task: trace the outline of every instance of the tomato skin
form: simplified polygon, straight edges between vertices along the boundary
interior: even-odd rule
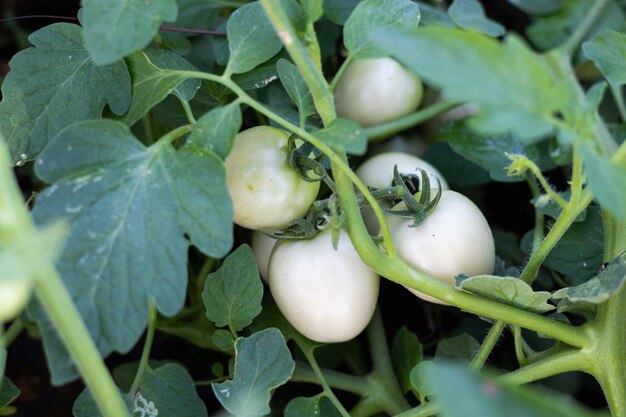
[[[492,233],[486,220],[480,210],[466,197],[454,191],[444,190],[437,207],[420,226],[410,227],[412,220],[389,216],[388,223],[393,243],[400,257],[418,270],[449,284],[454,285],[454,277],[460,274],[477,275],[493,273],[495,262],[495,246]],[[408,290],[424,300],[441,304],[448,304],[413,289]],[[400,203],[392,209],[405,209],[404,203]]]
[[[7,279],[0,281],[0,322],[8,321],[13,319],[25,308],[32,293],[32,283],[30,279],[22,278],[16,279]]]
[[[439,171],[433,166],[427,162],[413,155],[402,152],[385,152],[367,159],[355,172],[358,177],[368,186],[374,188],[383,188],[391,186],[393,179],[393,169],[396,164],[398,167],[398,172],[405,175],[410,174],[417,174],[421,185],[421,175],[417,169],[423,169],[427,172],[432,188],[437,187],[437,179],[439,179],[442,189],[449,189],[448,185],[445,179]],[[379,228],[379,223],[370,207],[368,206],[362,209],[362,214],[367,230],[374,235]],[[385,205],[385,201],[379,201],[380,205]]]
[[[379,287],[379,276],[365,265],[354,248],[346,232],[341,232],[337,250],[333,250],[331,232],[323,232],[311,240],[282,241],[277,244],[272,253],[269,265],[269,288],[280,310],[287,319],[300,333],[317,342],[332,343],[347,341],[357,336],[368,324],[375,310]]]
[[[393,120],[406,115],[417,109],[423,97],[423,86],[420,78],[408,71],[392,58],[379,58],[356,60],[350,63],[334,88],[337,116],[351,119],[365,127],[372,126]]]
[[[260,231],[256,230],[252,233],[251,245],[256,261],[260,276],[264,282],[268,283],[268,269],[270,256],[273,249],[277,242],[277,240],[270,237]]]
[[[269,126],[257,126],[241,132],[236,136],[232,149],[225,161],[227,177],[227,185],[233,204],[235,223],[248,229],[273,231],[285,228],[289,223],[305,214],[316,198],[320,187],[320,182],[307,182],[289,165],[287,143],[290,136],[288,132]]]

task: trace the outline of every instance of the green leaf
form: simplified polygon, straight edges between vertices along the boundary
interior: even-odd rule
[[[542,50],[546,50],[562,45],[580,25],[587,16],[594,2],[586,0],[567,0],[562,8],[556,13],[549,13],[544,16],[537,17],[531,25],[527,27],[526,34],[532,43]],[[621,8],[616,1],[609,1],[608,5],[596,20],[596,22],[588,32],[585,39],[590,39],[599,34],[608,30],[614,30],[619,31],[623,29],[625,17]],[[545,0],[536,0],[542,2]]]
[[[131,80],[125,64],[121,62],[105,67],[99,67],[95,65],[89,52],[83,43],[83,31],[79,26],[65,23],[57,23],[45,27],[31,34],[29,40],[35,46],[15,54],[9,64],[11,68],[2,85],[3,100],[0,104],[0,125],[10,150],[12,161],[21,164],[28,160],[34,160],[47,144],[62,128],[77,121],[100,118],[104,107],[108,104],[112,111],[119,115],[127,111],[131,98]]]
[[[275,33],[274,29],[258,1],[241,7],[230,15],[227,25],[227,34],[230,56],[227,68],[235,74],[248,72],[260,64],[268,60],[282,49],[282,43]]]
[[[218,329],[212,334],[211,339],[213,344],[219,349],[225,352],[233,352],[235,340],[231,332],[222,329]]]
[[[591,142],[585,142],[581,148],[581,154],[587,183],[592,193],[600,205],[605,208],[614,215],[618,219],[626,219],[626,184],[626,166],[617,164],[598,154]]]
[[[152,48],[150,47],[145,49],[141,52],[145,53],[149,61],[158,68],[166,70],[181,70],[194,71],[197,69],[185,59],[176,53],[164,48]],[[201,80],[197,79],[187,79],[174,89],[174,94],[185,100],[191,100],[194,96],[200,87]]]
[[[312,23],[316,22],[323,17],[324,13],[324,9],[323,0],[300,0],[301,5],[308,22]]]
[[[608,266],[595,277],[588,281],[577,286],[564,288],[554,293],[553,298],[567,300],[569,304],[566,310],[564,310],[559,303],[559,311],[570,311],[571,304],[581,303],[586,304],[601,304],[607,300],[620,289],[626,279],[626,252],[608,263]]]
[[[261,64],[252,70],[242,74],[236,74],[231,78],[239,87],[245,90],[254,90],[263,88],[278,79],[278,74],[276,68],[276,63],[286,54],[280,52],[268,61]]]
[[[0,408],[5,407],[12,403],[21,393],[21,392],[6,376],[2,376],[0,387]]]
[[[442,175],[452,187],[462,188],[482,185],[491,181],[489,174],[483,168],[452,150],[449,144],[445,142],[437,141],[431,145],[422,158],[438,168]]]
[[[472,132],[463,121],[444,126],[438,133],[436,139],[449,143],[455,152],[485,169],[493,180],[501,182],[509,182],[524,181],[524,176],[507,176],[506,167],[512,162],[505,156],[505,152],[516,154],[522,154],[533,160],[537,160],[539,156],[539,151],[535,145],[524,145],[514,134],[496,135],[483,135]]]
[[[153,299],[162,315],[171,316],[179,311],[184,302],[186,289],[188,244],[185,233],[203,253],[217,258],[228,252],[232,244],[232,208],[225,182],[225,169],[217,156],[192,146],[185,146],[176,151],[172,146],[158,142],[150,148],[144,147],[122,123],[110,121],[90,121],[73,125],[61,132],[50,144],[37,161],[35,169],[38,176],[53,185],[39,195],[33,214],[39,225],[64,217],[73,226],[66,249],[57,265],[67,287],[102,353],[106,354],[112,350],[126,351],[134,345],[145,328],[148,315],[148,298]]]
[[[455,27],[455,24],[446,12],[432,5],[423,1],[417,1],[420,8],[420,26],[426,26],[433,25],[440,26]]]
[[[367,149],[367,138],[362,127],[352,120],[339,118],[331,123],[328,127],[313,132],[314,136],[333,148],[344,151],[350,154],[359,155],[363,155]]]
[[[312,96],[304,79],[297,67],[286,59],[281,59],[277,62],[276,66],[281,82],[286,91],[293,102],[298,108],[301,114],[305,117],[315,114],[316,111]]]
[[[124,394],[124,398],[132,411],[133,415],[167,417],[207,417],[208,413],[203,401],[197,394],[194,382],[186,370],[178,364],[167,363],[153,370],[148,366],[144,371],[143,376],[136,392]],[[74,403],[73,412],[74,417],[95,417],[101,415],[89,390],[85,389]]]
[[[533,291],[532,287],[518,278],[512,277],[503,277],[488,275],[481,275],[472,277],[462,276],[456,277],[456,285],[459,289],[473,293],[482,297],[514,306],[523,309],[539,313],[543,313],[555,309],[555,307],[547,302],[551,297],[550,293],[546,291]]]
[[[583,51],[587,57],[593,61],[610,83],[617,86],[626,84],[626,34],[613,31],[607,31],[595,37],[591,41],[586,42],[582,45]]]
[[[417,396],[421,403],[426,402],[426,397],[432,394],[429,385],[428,379],[430,375],[431,369],[434,366],[433,361],[423,361],[414,366],[410,371],[410,380],[411,386],[417,394]]]
[[[238,331],[249,325],[252,321],[261,311],[261,302],[263,294],[263,285],[260,278],[252,250],[246,243],[240,246],[225,259],[223,264],[216,272],[209,274],[206,279],[202,295],[207,317],[219,327],[229,326]]]
[[[407,393],[411,388],[410,374],[412,369],[423,360],[422,346],[416,334],[408,330],[404,325],[398,331],[393,338],[391,350],[391,356],[394,369],[403,392]]]
[[[371,40],[372,32],[377,29],[384,30],[394,29],[415,30],[418,26],[420,19],[420,11],[417,4],[409,0],[365,0],[358,4],[346,22],[344,28],[344,44],[352,58],[360,59],[369,58],[376,58],[385,56],[385,52],[380,50]]]
[[[531,390],[527,387],[511,387],[473,374],[463,366],[451,363],[436,363],[427,372],[426,379],[434,397],[438,399],[443,415],[447,417],[492,416],[523,417],[587,417],[593,414],[572,402],[570,397],[550,391],[535,389]]]
[[[340,417],[341,415],[332,404],[328,398],[322,395],[318,395],[313,397],[298,397],[291,400],[287,405],[284,412],[284,417]]]
[[[454,0],[448,9],[448,14],[453,21],[459,26],[464,29],[479,32],[494,37],[505,35],[505,28],[497,22],[493,21],[486,16],[482,4],[477,0]]]
[[[329,20],[337,25],[343,26],[348,19],[355,8],[360,2],[362,0],[324,0],[323,4],[324,10],[324,16]]]
[[[171,57],[164,59],[161,55],[160,59],[157,53],[141,51],[134,54],[126,59],[133,79],[133,95],[130,110],[121,118],[127,125],[132,125],[146,115],[152,107],[164,100],[167,96],[178,88],[177,95],[183,97],[188,97],[192,88],[185,86],[185,82],[195,80],[188,80],[189,76],[174,73],[165,68],[161,68],[152,60],[156,55],[160,64],[165,65],[174,70],[181,69],[185,70],[192,69],[182,58],[172,59],[173,52],[166,52]],[[192,84],[198,86],[200,84]]]
[[[553,13],[557,12],[564,7],[565,0],[506,0],[511,4],[515,6],[519,9],[528,14],[535,15],[541,15]]]
[[[200,118],[194,126],[192,131],[188,139],[188,143],[213,152],[223,159],[225,159],[231,149],[235,137],[242,125],[242,114],[238,103],[232,103],[225,106],[216,108],[210,111]]]
[[[222,383],[212,385],[215,395],[226,410],[238,417],[262,416],[270,412],[269,403],[272,391],[277,387],[285,383],[292,375],[295,364],[291,357],[291,354],[280,331],[274,328],[270,328],[254,334],[249,337],[236,339],[235,348],[236,353],[233,379]]]
[[[480,348],[480,343],[472,336],[466,333],[461,333],[461,334],[441,340],[437,346],[435,354],[435,361],[446,360],[454,360],[469,364],[473,359]]]
[[[429,26],[413,32],[389,31],[377,31],[375,38],[377,44],[431,84],[442,89],[449,99],[476,103],[480,110],[479,114],[469,119],[469,126],[484,134],[502,134],[510,132],[516,135],[521,143],[527,144],[541,140],[553,130],[552,121],[556,114],[567,105],[570,94],[563,81],[554,76],[545,58],[532,52],[517,35],[508,35],[503,43],[478,33],[436,26]]]
[[[162,21],[172,21],[176,20],[178,10],[175,0],[130,0],[111,2],[103,2],[99,0],[83,0],[81,22],[85,30],[85,41],[97,65],[104,65],[111,64],[120,60],[126,56],[147,46],[156,35]]]

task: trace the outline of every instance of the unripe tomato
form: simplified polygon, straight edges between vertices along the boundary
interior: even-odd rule
[[[414,220],[395,217],[388,217],[388,223],[393,243],[400,257],[418,270],[442,281],[453,285],[455,276],[461,274],[473,275],[492,274],[495,266],[495,244],[489,225],[480,210],[471,200],[459,193],[445,189],[437,206],[424,222],[415,227],[410,226]],[[408,289],[423,300],[443,304],[447,304],[413,289]],[[404,203],[398,203],[393,209],[402,210],[407,208]]]
[[[292,221],[304,215],[315,200],[321,183],[305,181],[288,163],[288,132],[269,126],[258,126],[240,132],[235,138],[232,150],[226,159],[227,186],[233,203],[234,215],[234,223],[250,229],[272,231],[284,228]]]
[[[442,189],[449,189],[448,184],[439,171],[429,163],[415,156],[401,152],[385,152],[372,157],[366,160],[355,172],[358,177],[368,186],[374,188],[384,188],[392,185],[394,165],[397,165],[399,173],[404,175],[413,174],[417,174],[421,184],[421,175],[417,169],[424,169],[428,174],[432,188],[437,187],[437,179],[439,179]],[[368,206],[362,210],[362,215],[367,229],[371,234],[375,233],[379,228],[379,224],[371,208]],[[379,204],[385,204],[381,200]]]
[[[393,120],[406,115],[418,108],[423,96],[423,86],[420,78],[408,71],[392,58],[359,59],[350,63],[335,87],[335,96],[336,108],[338,116],[351,119],[365,127],[376,125]]]
[[[363,263],[352,244],[347,233],[341,232],[336,251],[332,245],[331,232],[323,232],[311,240],[282,241],[277,244],[272,253],[269,264],[269,288],[280,310],[290,323],[302,334],[315,341],[327,343],[347,341],[357,336],[368,324],[375,309],[379,288],[379,276]]]

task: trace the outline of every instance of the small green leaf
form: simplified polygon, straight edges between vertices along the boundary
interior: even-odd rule
[[[297,67],[286,59],[281,59],[275,64],[282,84],[293,102],[298,108],[301,114],[306,117],[315,114],[316,111],[312,96],[304,79]]]
[[[190,87],[184,86],[189,76],[172,73],[166,69],[158,67],[152,60],[155,56],[160,63],[168,66],[172,69],[192,69],[182,58],[177,59],[165,58],[158,53],[141,51],[133,54],[126,59],[133,79],[133,95],[130,110],[121,118],[126,124],[132,125],[148,113],[152,107],[164,100],[168,95],[180,87],[178,93],[181,97],[188,96]],[[173,54],[171,51],[166,54]],[[198,86],[200,84],[192,84]]]
[[[435,354],[435,361],[446,360],[454,360],[469,364],[474,358],[480,347],[480,343],[472,336],[466,333],[461,333],[461,334],[441,340],[437,346]]]
[[[402,389],[405,394],[411,389],[411,384],[410,375],[411,371],[417,364],[421,362],[423,357],[422,346],[416,334],[408,330],[404,325],[398,331],[394,337],[392,343],[391,351],[392,363]]]
[[[613,31],[607,31],[595,37],[590,41],[586,42],[582,45],[583,51],[587,57],[593,61],[597,67],[611,84],[618,86],[626,84],[626,34]]]
[[[555,307],[547,302],[551,297],[550,293],[546,291],[540,291],[536,292],[526,283],[518,278],[512,277],[503,277],[488,275],[482,275],[473,277],[461,276],[456,277],[456,286],[460,289],[476,294],[489,299],[507,304],[523,309],[539,313],[543,313],[555,309]]]
[[[250,71],[240,74],[233,75],[232,80],[241,88],[245,90],[253,90],[262,89],[278,79],[278,74],[276,68],[276,63],[285,55],[281,52],[268,61],[261,64]]]
[[[422,403],[426,401],[426,397],[432,394],[430,388],[428,379],[430,375],[431,369],[434,365],[433,361],[423,361],[414,366],[410,371],[410,380],[411,386],[416,392],[418,398]]]
[[[311,397],[298,397],[291,400],[287,405],[284,412],[284,417],[340,417],[341,415],[332,404],[328,398],[322,395]]]
[[[581,154],[584,166],[584,170],[588,185],[593,195],[602,206],[612,213],[618,219],[626,219],[626,192],[626,166],[617,164],[599,155],[591,143],[585,142],[581,148]]]
[[[483,135],[472,132],[463,121],[445,125],[435,137],[439,140],[447,142],[456,153],[479,165],[487,171],[493,180],[501,182],[509,182],[524,181],[524,176],[508,176],[505,167],[510,164],[510,160],[505,156],[505,152],[525,155],[532,160],[537,160],[539,156],[539,149],[533,145],[524,145],[514,134],[496,135]]]
[[[240,330],[249,325],[261,310],[261,302],[263,294],[263,285],[259,276],[255,258],[251,248],[244,243],[225,259],[223,264],[216,272],[209,274],[206,280],[202,296],[206,310],[207,317],[219,327],[229,326],[236,330]]]
[[[565,0],[508,0],[509,3],[515,6],[519,9],[528,14],[535,15],[541,15],[553,13],[557,12],[564,7]]]
[[[235,340],[231,332],[222,329],[218,329],[212,334],[211,339],[214,345],[219,349],[225,352],[233,352]]]
[[[215,153],[223,159],[225,159],[230,151],[235,137],[242,125],[242,114],[238,103],[232,103],[225,106],[216,108],[210,111],[200,118],[194,126],[192,131],[188,139],[188,143],[192,144]]]
[[[359,155],[363,155],[367,149],[367,138],[362,127],[352,120],[338,118],[332,122],[329,126],[323,129],[313,132],[314,136],[328,145],[336,149],[344,151],[350,154]]]
[[[258,1],[241,7],[230,15],[227,25],[227,36],[230,55],[227,68],[235,74],[248,72],[278,53],[282,48],[282,43],[275,33],[274,29]]]
[[[545,390],[533,389],[526,387],[511,387],[473,374],[462,365],[451,363],[435,363],[426,373],[425,379],[428,383],[431,392],[441,406],[442,414],[448,417],[492,416],[539,417],[587,417],[592,415],[590,411],[586,410],[572,402],[570,397]]]
[[[34,160],[51,139],[64,127],[78,121],[100,118],[104,107],[108,104],[112,111],[119,115],[127,111],[131,100],[131,81],[125,62],[120,62],[104,67],[97,67],[83,42],[83,30],[78,25],[58,23],[44,27],[30,35],[29,40],[34,46],[16,54],[9,63],[11,70],[2,84],[2,101],[0,105],[0,125],[10,150],[12,161],[21,164],[28,160]]]
[[[470,127],[479,132],[490,135],[512,132],[522,144],[529,144],[540,140],[553,131],[553,121],[556,114],[567,106],[571,95],[564,82],[555,76],[545,58],[535,53],[516,35],[508,35],[503,43],[478,33],[436,26],[430,26],[411,32],[394,30],[376,31],[375,40],[378,45],[431,84],[442,89],[449,99],[475,103],[480,109],[479,113],[468,120]]]
[[[6,376],[2,376],[0,384],[0,408],[5,407],[12,403],[21,393],[21,392]]]
[[[377,29],[384,30],[394,29],[415,30],[418,26],[420,19],[420,11],[417,4],[409,0],[365,0],[358,4],[346,22],[344,28],[344,44],[352,57],[358,59],[383,57],[387,55],[372,42],[371,38],[373,31]]]
[[[505,28],[498,23],[491,20],[486,16],[482,4],[477,0],[454,0],[448,10],[448,14],[453,21],[459,26],[464,29],[479,32],[494,37],[502,36],[505,32]]]
[[[571,304],[581,303],[588,304],[601,304],[607,300],[620,289],[626,279],[626,252],[609,262],[607,267],[592,279],[577,286],[564,288],[554,293],[553,298],[558,299],[566,300],[570,303],[565,310],[559,303],[559,311],[569,311]]]
[[[277,387],[283,384],[291,377],[295,364],[281,332],[273,327],[260,332],[254,333],[250,337],[237,339],[235,346],[236,355],[233,379],[222,383],[212,385],[213,391],[224,408],[232,414],[239,417],[245,417],[262,416],[270,412],[269,403],[272,391]]]
[[[118,61],[130,54],[147,46],[156,34],[162,21],[172,21],[176,20],[178,10],[175,0],[130,0],[111,2],[104,2],[97,0],[83,0],[83,6],[81,19],[85,32],[85,40],[97,65],[107,65]]]
[[[193,71],[197,69],[193,66],[187,60],[176,53],[164,48],[156,48],[148,47],[142,51],[153,65],[162,70],[182,70]],[[173,90],[174,94],[184,100],[191,100],[194,96],[200,87],[201,80],[193,78],[184,81]],[[137,85],[136,81],[133,85]]]
[[[226,183],[224,166],[217,156],[192,146],[185,146],[177,150],[158,142],[149,149],[142,145],[122,123],[110,121],[89,121],[75,124],[62,131],[43,152],[35,165],[36,175],[53,185],[39,194],[33,214],[38,224],[48,224],[52,219],[65,218],[70,222],[71,230],[66,248],[57,265],[67,287],[103,355],[115,350],[126,351],[134,345],[146,326],[148,314],[148,299],[152,298],[163,315],[170,316],[178,312],[184,303],[186,291],[188,242],[185,233],[202,252],[219,258],[230,250],[232,243],[232,209]],[[59,360],[57,364],[50,363],[55,377],[55,365],[65,367],[69,360]],[[47,322],[45,314],[40,310],[35,316]],[[56,336],[44,336],[44,340],[53,344]],[[54,331],[54,327],[44,326],[44,332]],[[55,352],[61,349],[50,346]]]

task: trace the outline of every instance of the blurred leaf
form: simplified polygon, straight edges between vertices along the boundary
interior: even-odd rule
[[[52,219],[66,218],[72,227],[67,246],[57,266],[60,273],[103,356],[113,350],[126,351],[134,345],[145,328],[148,315],[148,298],[152,298],[163,315],[172,316],[182,308],[186,295],[188,242],[185,233],[204,254],[219,257],[230,251],[232,243],[232,209],[226,185],[223,163],[214,155],[192,146],[184,146],[176,151],[172,146],[158,142],[150,148],[144,147],[122,123],[110,121],[90,121],[72,125],[60,133],[40,156],[34,168],[38,176],[53,185],[40,193],[33,214],[38,224],[48,224]],[[49,349],[61,354],[62,348],[51,346],[57,338],[56,334],[46,336]],[[57,365],[65,367],[72,362],[67,359],[50,363],[55,379]],[[47,321],[46,315],[40,311],[37,315],[39,320]],[[44,326],[45,331],[53,331],[54,327]]]
[[[435,363],[427,372],[427,380],[433,394],[442,408],[442,415],[448,417],[587,417],[593,414],[572,402],[571,397],[545,390],[533,389],[526,387],[512,387],[475,375],[464,367],[454,363]]]
[[[300,0],[301,5],[304,13],[307,19],[307,21],[312,23],[316,22],[323,17],[324,13],[324,0]]]
[[[376,31],[374,38],[379,46],[424,78],[426,82],[440,88],[449,99],[475,103],[480,109],[479,114],[467,120],[471,128],[486,135],[513,133],[522,144],[529,144],[541,140],[553,130],[552,122],[555,115],[568,104],[569,93],[563,81],[556,78],[545,58],[532,52],[517,35],[508,35],[503,43],[478,33],[429,25],[414,32],[403,32],[396,30]]]
[[[341,415],[332,404],[328,398],[322,395],[311,397],[298,397],[291,400],[287,405],[284,412],[284,417],[340,417]]]
[[[422,361],[423,357],[422,346],[416,334],[408,330],[405,325],[398,330],[393,339],[391,350],[392,363],[402,389],[405,394],[411,389],[411,382],[410,377],[411,371],[416,365]]]
[[[252,250],[247,244],[243,244],[230,254],[224,261],[222,265],[216,272],[209,274],[206,279],[202,295],[207,317],[219,327],[228,326],[238,331],[249,325],[252,321],[261,311],[261,302],[263,295],[263,285],[260,278]]]
[[[295,365],[284,338],[278,329],[270,328],[253,334],[249,337],[236,339],[235,346],[236,355],[235,360],[234,376],[231,380],[212,385],[215,395],[225,409],[236,416],[243,417],[261,416],[270,412],[269,403],[272,391],[277,387],[283,384],[291,377]]]
[[[21,393],[21,392],[6,376],[2,376],[0,388],[0,407],[5,407],[12,403]]]
[[[178,10],[176,0],[127,0],[120,2],[104,2],[97,0],[83,0],[81,22],[85,30],[85,41],[97,65],[104,65],[111,64],[120,60],[126,56],[147,46],[157,33],[162,21],[176,21]]]
[[[533,291],[532,287],[518,278],[512,277],[503,277],[488,275],[481,275],[472,277],[462,276],[456,276],[456,284],[457,288],[473,293],[482,297],[517,307],[522,309],[539,313],[543,313],[554,309],[556,307],[546,302],[552,297],[548,291]]]
[[[586,42],[582,45],[583,51],[588,58],[594,61],[595,65],[607,79],[612,84],[617,86],[626,84],[626,34],[613,31],[606,31],[593,38],[591,41]]]
[[[352,120],[337,118],[328,127],[312,132],[315,137],[335,149],[344,151],[349,154],[362,155],[366,152],[368,143],[367,138],[361,126]]]
[[[499,135],[482,135],[472,132],[463,121],[445,125],[438,133],[436,139],[449,143],[455,152],[484,168],[493,180],[501,182],[517,182],[525,180],[523,176],[507,176],[506,168],[512,162],[505,156],[505,152],[516,154],[522,154],[532,160],[537,160],[539,156],[539,151],[535,145],[525,145],[513,134]]]
[[[297,106],[299,110],[305,117],[315,114],[316,111],[312,96],[305,81],[298,68],[288,60],[282,59],[277,62],[276,67],[282,84],[292,101]]]
[[[474,358],[480,347],[480,343],[473,337],[467,333],[461,333],[461,334],[441,340],[437,345],[435,356],[435,361],[445,360],[445,359],[458,361],[469,364]]]
[[[579,27],[583,20],[588,14],[594,2],[586,0],[567,0],[562,8],[557,12],[538,17],[533,22],[526,30],[526,34],[532,43],[542,50],[547,50],[558,46],[564,43],[569,36]],[[604,10],[588,33],[585,39],[591,39],[596,35],[610,29],[619,31],[623,29],[625,16],[617,2],[611,0],[609,4]]]
[[[423,159],[431,163],[432,165],[437,167],[443,176],[452,187],[470,187],[482,185],[489,183],[491,179],[487,171],[486,171],[478,165],[455,152],[448,143],[438,141],[432,144],[423,156]]]
[[[323,4],[324,10],[324,16],[329,20],[337,25],[343,26],[356,6],[360,3],[361,0],[324,0]]]
[[[387,55],[373,44],[371,39],[373,31],[377,29],[382,30],[396,29],[409,30],[415,30],[418,26],[420,18],[420,11],[417,4],[409,0],[365,0],[358,4],[346,22],[344,28],[344,45],[354,59],[377,58]]]
[[[437,26],[441,26],[454,27],[456,26],[448,14],[444,11],[423,1],[417,1],[418,6],[419,5],[421,17],[420,18],[420,25],[425,26],[433,25]]]
[[[239,103],[232,103],[225,106],[216,108],[210,111],[197,120],[188,139],[188,143],[215,153],[221,158],[225,159],[231,150],[234,139],[241,127],[242,123],[242,116]]]
[[[566,0],[506,0],[511,4],[515,6],[519,9],[528,14],[535,15],[540,15],[553,13],[557,12],[564,7]]]
[[[459,26],[464,29],[479,32],[494,37],[498,37],[505,34],[505,28],[497,22],[493,21],[486,16],[482,4],[477,0],[454,0],[448,9],[448,14],[453,21]]]
[[[563,307],[559,303],[559,312],[563,311],[567,311],[580,301],[584,304],[601,304],[607,300],[620,289],[626,279],[626,251],[623,254],[609,262],[607,267],[603,270],[595,277],[586,282],[577,286],[564,288],[554,293],[552,298],[566,300],[569,302]]]
[[[15,54],[8,65],[12,68],[2,84],[2,101],[0,105],[0,125],[10,150],[12,161],[21,164],[28,160],[34,160],[53,137],[63,128],[77,121],[100,118],[104,107],[108,104],[112,111],[119,115],[127,111],[131,101],[131,81],[125,62],[120,62],[104,67],[96,67],[88,50],[84,45],[82,28],[74,24],[57,23],[45,27],[31,34],[29,40],[35,46]]]

